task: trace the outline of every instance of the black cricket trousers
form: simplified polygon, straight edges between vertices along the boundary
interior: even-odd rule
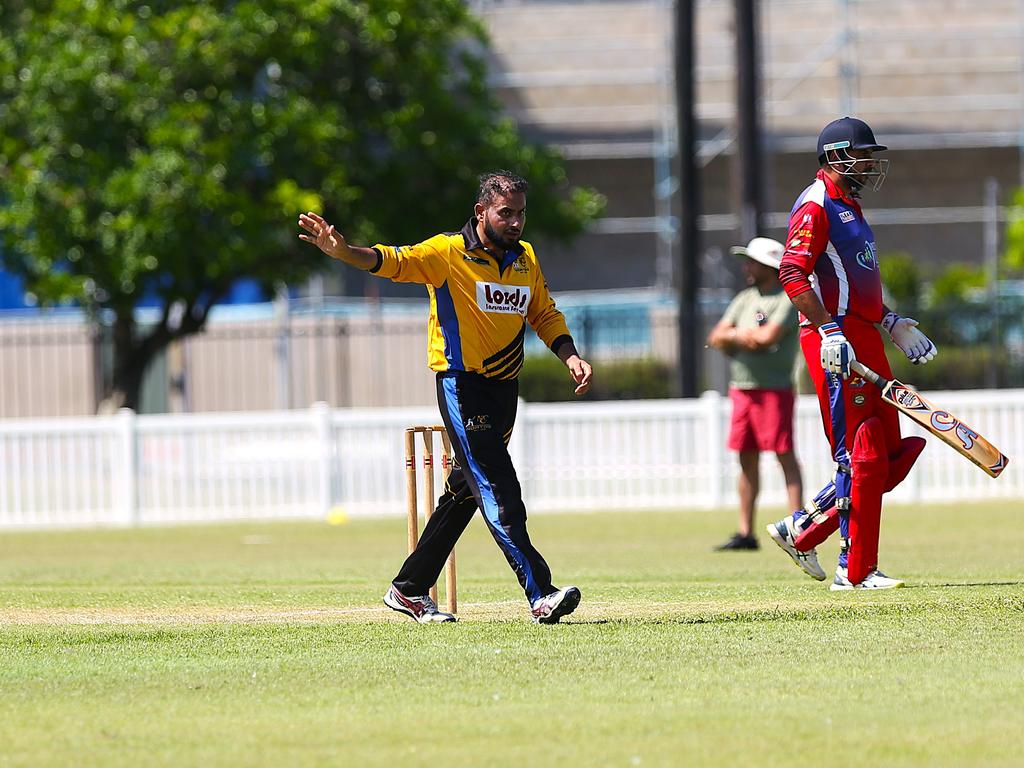
[[[408,596],[425,595],[438,578],[448,556],[476,511],[480,509],[487,526],[512,568],[531,603],[555,591],[547,563],[531,543],[526,526],[527,516],[520,485],[507,447],[515,421],[518,393],[518,380],[490,380],[476,373],[453,371],[437,374],[436,389],[441,415],[453,446],[455,462],[444,490],[414,552],[407,558],[393,582],[398,590]]]

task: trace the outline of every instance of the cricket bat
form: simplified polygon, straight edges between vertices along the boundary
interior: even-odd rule
[[[909,417],[971,461],[992,477],[997,477],[1008,465],[1008,458],[987,440],[947,411],[937,407],[913,389],[895,379],[889,380],[868,368],[857,360],[850,365],[853,371],[882,390],[882,399]]]

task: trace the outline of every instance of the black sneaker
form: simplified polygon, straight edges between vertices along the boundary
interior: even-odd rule
[[[727,541],[719,546],[715,547],[715,551],[750,550],[759,550],[759,544],[756,538],[751,535],[744,536],[736,533]]]

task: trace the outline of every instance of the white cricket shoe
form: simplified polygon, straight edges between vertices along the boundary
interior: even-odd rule
[[[766,530],[772,539],[783,551],[787,553],[796,565],[814,580],[822,581],[826,580],[826,574],[818,562],[816,550],[813,548],[805,552],[795,548],[796,533],[795,522],[791,516],[766,526]]]
[[[560,618],[573,612],[579,604],[581,599],[581,592],[576,586],[569,586],[556,591],[533,602],[531,606],[531,615],[534,623],[551,624],[558,623]]]
[[[427,595],[412,597],[407,597],[392,585],[383,598],[384,604],[393,610],[408,615],[419,623],[430,623],[453,622],[457,621],[456,617],[452,614],[441,611],[437,608],[436,603]]]
[[[877,569],[872,571],[858,584],[851,583],[847,574],[847,569],[841,566],[837,566],[836,572],[833,582],[830,586],[830,591],[839,591],[869,589],[885,589],[900,588],[904,586],[904,581],[888,577]]]

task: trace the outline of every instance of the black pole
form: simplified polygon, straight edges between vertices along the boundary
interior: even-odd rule
[[[763,213],[762,158],[760,139],[761,134],[758,103],[759,97],[759,76],[755,0],[735,0],[736,54],[737,81],[735,134],[737,138],[736,151],[734,155],[734,174],[737,192],[737,234],[739,242],[744,244],[761,233],[760,228]]]
[[[678,138],[678,148],[680,203],[680,266],[678,273],[679,310],[678,316],[679,371],[680,393],[683,397],[696,397],[699,368],[698,346],[699,316],[697,309],[697,292],[699,280],[699,255],[700,241],[698,229],[699,200],[698,191],[698,179],[695,160],[697,142],[695,112],[694,46],[695,40],[695,0],[677,0],[675,19],[675,78]]]

